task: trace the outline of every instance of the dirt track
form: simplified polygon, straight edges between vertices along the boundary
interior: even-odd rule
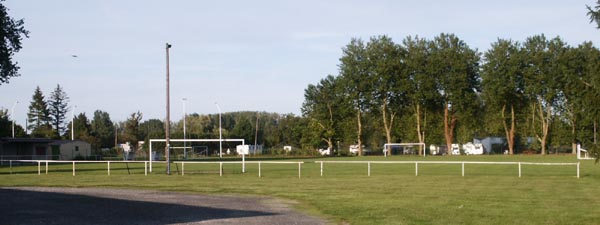
[[[323,220],[305,215],[292,210],[288,204],[281,200],[266,198],[215,196],[139,190],[106,189],[88,188],[48,188],[34,187],[32,188],[0,188],[0,224],[326,224]]]

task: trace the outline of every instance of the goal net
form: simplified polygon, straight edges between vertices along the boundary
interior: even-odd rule
[[[421,149],[424,157],[425,155],[425,143],[388,143],[383,145],[383,152],[384,156],[393,155],[415,155],[419,154],[419,150]]]

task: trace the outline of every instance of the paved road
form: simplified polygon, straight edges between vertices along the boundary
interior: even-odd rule
[[[51,188],[33,187],[31,188],[0,188],[0,224],[167,224],[327,224],[323,220],[302,214],[291,209],[288,203],[281,200],[271,198],[215,196],[154,191],[87,188]]]

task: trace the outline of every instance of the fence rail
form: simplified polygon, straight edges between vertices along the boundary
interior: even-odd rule
[[[245,164],[258,164],[258,177],[262,177],[262,172],[261,165],[264,164],[297,164],[298,166],[298,177],[300,180],[301,176],[301,170],[302,166],[301,165],[305,162],[277,162],[249,161],[242,162],[238,161],[216,162],[208,162],[186,161],[177,161],[173,163],[180,163],[182,168],[181,175],[185,175],[185,164],[219,164],[219,175],[223,177],[223,164],[242,164],[243,166],[243,172],[245,172]]]
[[[14,162],[27,163],[33,163],[33,164],[37,163],[38,167],[38,175],[41,175],[41,166],[43,162],[45,165],[45,174],[48,174],[48,166],[50,163],[65,164],[67,163],[72,164],[72,175],[75,176],[76,174],[76,163],[107,163],[107,175],[110,175],[111,167],[111,163],[144,163],[144,174],[147,175],[148,173],[148,161],[100,161],[68,160],[3,160],[8,161],[12,172],[12,167]]]
[[[323,176],[324,166],[325,163],[336,164],[367,164],[367,172],[368,176],[371,176],[371,164],[415,164],[415,176],[418,176],[419,172],[419,164],[461,164],[461,171],[463,178],[465,175],[465,164],[486,164],[509,165],[518,165],[518,177],[522,177],[522,165],[532,165],[555,166],[576,166],[576,177],[580,179],[580,163],[546,163],[524,162],[489,162],[467,161],[315,161],[315,163],[320,163],[320,175]]]

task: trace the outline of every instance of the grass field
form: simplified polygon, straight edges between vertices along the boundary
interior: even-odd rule
[[[77,175],[72,177],[72,164],[50,165],[48,174],[37,175],[37,166],[18,166],[11,169],[6,166],[0,168],[0,186],[51,186],[147,189],[214,194],[255,195],[270,196],[298,201],[296,207],[311,214],[326,218],[335,223],[367,224],[600,224],[600,165],[595,165],[593,161],[581,161],[581,178],[577,180],[575,166],[556,166],[522,165],[523,176],[519,179],[517,165],[465,165],[465,177],[461,176],[461,164],[419,164],[419,176],[414,175],[414,164],[371,164],[371,176],[367,176],[367,164],[325,164],[324,177],[320,177],[320,164],[311,162],[322,160],[405,161],[423,160],[452,161],[510,161],[533,162],[577,162],[574,156],[502,156],[406,157],[392,157],[384,158],[380,156],[339,158],[305,159],[293,159],[306,162],[302,165],[302,178],[298,178],[298,164],[262,164],[262,178],[258,178],[258,164],[247,164],[245,173],[241,173],[241,164],[225,164],[222,178],[218,173],[218,164],[185,165],[186,175],[164,175],[165,164],[155,164],[154,173],[144,177],[143,164],[111,164],[111,175],[107,177],[106,164],[93,164],[77,165]],[[173,165],[172,169],[175,174],[181,167]]]

